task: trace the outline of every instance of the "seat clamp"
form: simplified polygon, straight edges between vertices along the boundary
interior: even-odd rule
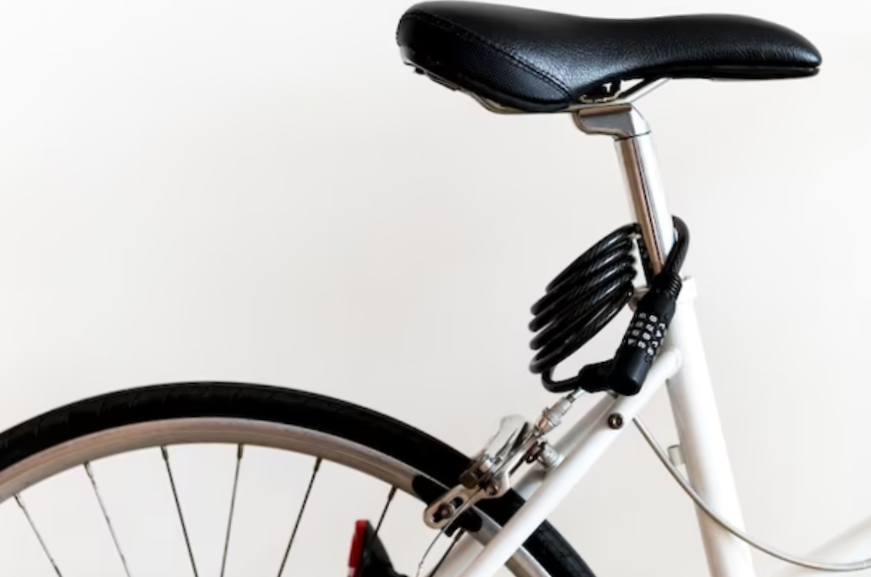
[[[576,126],[583,132],[587,134],[609,135],[617,140],[630,138],[650,134],[650,128],[641,114],[636,110],[632,104],[624,103],[616,103],[599,106],[590,106],[576,110],[572,115]]]

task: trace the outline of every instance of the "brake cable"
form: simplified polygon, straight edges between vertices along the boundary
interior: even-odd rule
[[[737,538],[760,551],[784,562],[809,569],[830,572],[854,572],[871,568],[871,558],[854,562],[842,563],[823,562],[788,554],[776,548],[761,542],[717,513],[697,492],[673,463],[666,452],[639,417],[634,417],[634,424],[664,466],[681,487],[702,511],[712,520]]]

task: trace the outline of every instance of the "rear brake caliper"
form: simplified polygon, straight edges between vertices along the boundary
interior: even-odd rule
[[[443,529],[447,527],[464,512],[481,500],[502,497],[511,487],[510,478],[522,464],[539,462],[546,468],[551,468],[559,464],[561,457],[544,439],[545,435],[557,427],[574,402],[584,391],[576,391],[564,397],[554,405],[544,410],[538,422],[533,425],[518,415],[502,418],[498,432],[488,442],[479,455],[460,476],[459,484],[429,505],[425,511],[424,522],[432,528]]]

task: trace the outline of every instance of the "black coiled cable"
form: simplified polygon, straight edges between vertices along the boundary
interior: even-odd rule
[[[676,241],[662,270],[655,278],[647,265],[647,257],[638,224],[627,225],[616,230],[597,243],[573,262],[546,287],[546,293],[531,309],[534,316],[528,328],[537,333],[529,345],[537,352],[529,366],[533,374],[542,374],[542,382],[546,389],[555,392],[602,386],[585,387],[584,370],[575,377],[558,381],[553,380],[553,373],[556,367],[586,344],[608,324],[628,303],[635,289],[633,281],[638,271],[633,251],[637,246],[643,262],[645,274],[652,287],[659,286],[667,299],[676,300],[681,287],[679,272],[688,250],[689,234],[687,226],[678,218],[674,218]]]

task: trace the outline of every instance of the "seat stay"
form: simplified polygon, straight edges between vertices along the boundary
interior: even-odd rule
[[[650,401],[680,366],[680,353],[672,349],[664,349],[654,362],[644,387],[638,395],[613,398],[606,397],[596,409],[607,407],[606,411],[596,412],[598,418],[589,420],[584,419],[565,434],[571,438],[571,446],[561,463],[549,471],[535,491],[529,496],[526,502],[461,573],[458,577],[492,577],[523,544],[536,529],[563,501],[569,493],[592,468],[626,430],[627,426]],[[611,415],[620,415],[620,426],[615,426]],[[746,575],[717,575],[714,577],[751,577]]]

